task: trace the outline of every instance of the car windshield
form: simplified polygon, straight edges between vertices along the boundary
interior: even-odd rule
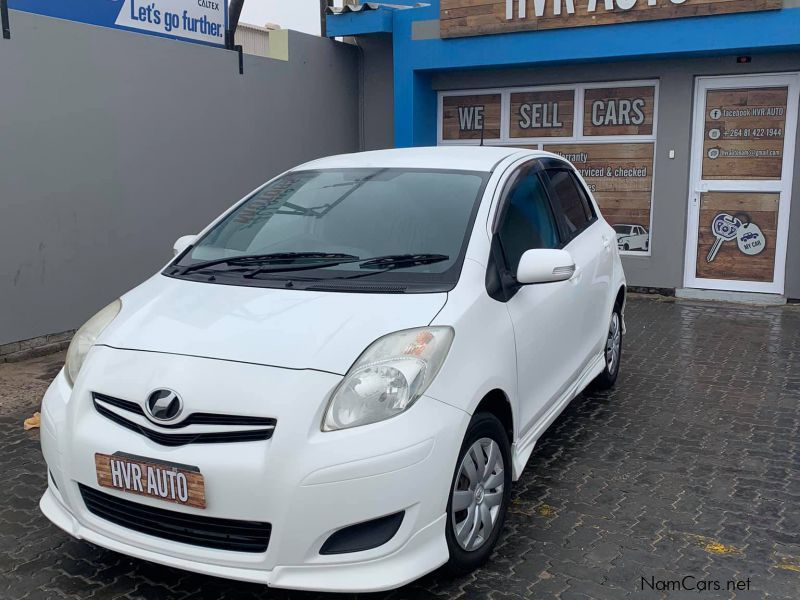
[[[614,225],[613,227],[617,234],[627,234],[631,233],[632,227],[629,225]]]
[[[166,275],[230,284],[271,286],[275,282],[299,284],[323,280],[341,286],[383,282],[451,288],[457,282],[469,232],[488,173],[416,169],[364,168],[291,172],[271,182],[253,194],[217,224],[165,271]]]

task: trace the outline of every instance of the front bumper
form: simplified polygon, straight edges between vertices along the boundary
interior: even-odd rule
[[[449,558],[444,535],[446,501],[459,447],[470,418],[465,412],[424,396],[409,411],[389,421],[343,431],[324,433],[318,429],[327,398],[341,377],[326,373],[282,369],[190,357],[95,348],[72,391],[60,374],[45,395],[42,414],[42,447],[52,480],[40,504],[43,514],[71,535],[135,557],[196,572],[291,589],[349,592],[377,591],[399,587],[442,565]],[[97,414],[89,398],[92,391],[139,400],[159,384],[179,391],[200,410],[275,417],[278,422],[272,439],[256,442],[164,447]],[[249,553],[210,549],[150,536],[110,523],[88,511],[79,492],[78,483],[150,506],[213,517],[270,522],[273,532],[266,553]],[[111,454],[120,451],[152,459],[198,466],[205,479],[207,508],[202,510],[98,487],[93,460],[95,452]],[[393,538],[379,548],[347,554],[320,555],[320,547],[335,530],[404,510],[404,521]],[[222,406],[218,398],[236,398],[231,406]]]

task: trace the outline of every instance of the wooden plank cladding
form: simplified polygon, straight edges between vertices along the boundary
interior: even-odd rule
[[[573,137],[574,125],[574,111],[575,89],[559,90],[528,91],[512,93],[510,97],[511,112],[510,121],[510,138],[566,137]]]
[[[698,242],[696,266],[697,277],[712,279],[763,282],[772,282],[774,277],[780,193],[738,192],[709,192],[701,195],[698,229]],[[716,219],[726,219],[734,224],[734,229],[730,230],[729,239],[723,239],[716,254],[711,252],[717,238],[713,228]]]
[[[774,88],[752,88],[708,90],[706,97],[706,105],[702,168],[703,178],[709,180],[781,180],[783,166],[785,131],[787,115],[788,87]]]
[[[583,131],[585,136],[646,135],[652,135],[655,109],[655,86],[645,86],[643,87],[624,87],[592,88],[586,89],[584,99]]]
[[[627,253],[649,253],[651,248],[652,205],[658,93],[657,79],[596,83],[570,83],[542,86],[445,91],[439,93],[439,144],[478,144],[482,126],[486,145],[505,145],[544,150],[559,154],[571,161],[583,176],[598,202],[605,217],[616,228],[618,249]]]
[[[450,38],[525,31],[531,31],[693,17],[782,9],[784,0],[440,0],[440,29],[442,38]]]
[[[637,225],[643,227],[648,238],[639,241],[638,247],[629,249],[643,251],[649,250],[649,237],[651,202],[653,185],[654,143],[605,143],[601,144],[570,144],[544,145],[544,150],[558,154],[571,161],[584,178],[598,203],[605,218],[614,226]]]
[[[204,478],[196,467],[180,467],[175,465],[158,462],[148,458],[120,454],[111,455],[95,453],[95,464],[97,481],[100,486],[129,493],[202,509],[206,508]]]
[[[500,138],[501,110],[501,94],[481,94],[448,96],[443,99],[442,112],[442,140],[479,140],[483,136],[487,140]]]

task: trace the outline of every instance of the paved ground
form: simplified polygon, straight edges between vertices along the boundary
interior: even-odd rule
[[[800,311],[797,307],[747,308],[635,298],[630,302],[623,372],[616,390],[608,394],[587,394],[577,398],[541,440],[515,492],[506,530],[489,565],[470,576],[455,579],[438,571],[388,596],[392,598],[557,598],[561,600],[637,598],[800,598]],[[124,557],[67,537],[43,518],[35,507],[46,483],[36,432],[22,432],[22,419],[33,411],[63,356],[55,356],[0,368],[0,598],[267,598],[309,598],[317,595],[294,594],[182,572]],[[729,582],[749,587],[749,591],[726,591]],[[678,580],[696,589],[674,592]]]

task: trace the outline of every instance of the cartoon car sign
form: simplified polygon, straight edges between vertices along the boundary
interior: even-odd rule
[[[638,250],[646,252],[649,248],[649,235],[646,229],[640,225],[630,224],[617,224],[613,226],[616,232],[618,249],[622,251]]]

